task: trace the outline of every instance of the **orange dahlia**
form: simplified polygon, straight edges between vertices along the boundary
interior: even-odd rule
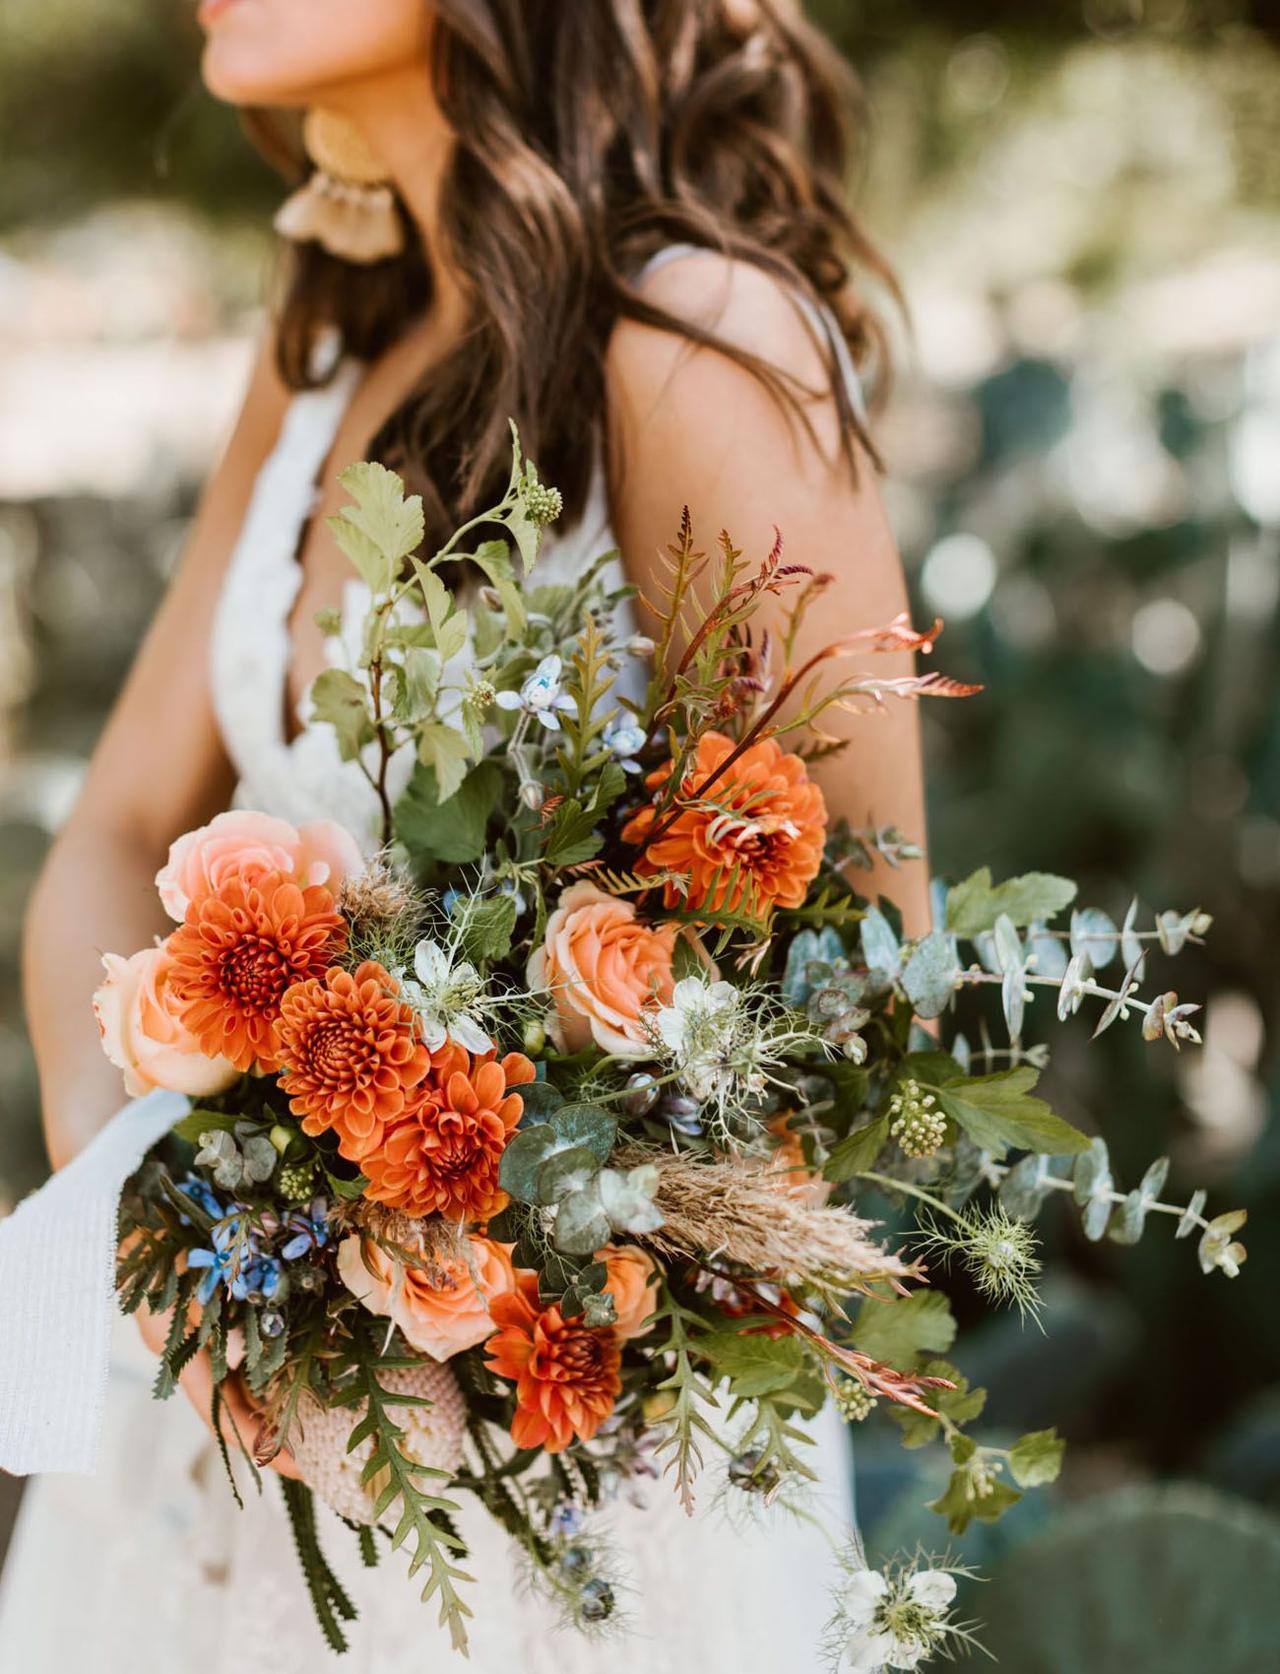
[[[431,1069],[400,1117],[389,1124],[379,1145],[360,1158],[369,1183],[365,1196],[419,1218],[437,1212],[452,1220],[481,1221],[498,1212],[509,1200],[497,1183],[501,1156],[523,1110],[523,1099],[510,1089],[535,1079],[534,1065],[521,1054],[511,1053],[499,1061],[493,1051],[476,1057],[449,1040],[431,1056]]]
[[[521,1272],[515,1292],[492,1299],[489,1313],[499,1329],[486,1345],[488,1369],[516,1383],[517,1408],[510,1432],[518,1448],[543,1448],[550,1453],[562,1452],[575,1437],[589,1441],[611,1412],[621,1388],[620,1366],[621,1350],[616,1332],[610,1328],[587,1328],[580,1315],[565,1321],[558,1306],[541,1307],[536,1273]]]
[[[821,864],[827,821],[825,799],[798,756],[786,753],[769,738],[752,745],[718,777],[713,777],[736,748],[733,740],[715,731],[704,734],[672,804],[660,813],[656,804],[640,810],[623,829],[624,840],[636,844],[648,843],[638,869],[642,872],[668,871],[689,878],[688,906],[735,910],[744,905],[758,914],[774,906],[799,907]],[[649,789],[657,791],[668,782],[674,767],[671,761],[648,777]],[[675,907],[682,897],[673,883],[664,890],[666,905]]]
[[[430,1069],[430,1053],[417,1037],[413,1010],[399,998],[398,985],[381,964],[366,960],[353,973],[337,968],[294,985],[283,997],[278,1031],[281,1084],[306,1134],[314,1136],[331,1129],[338,1134],[340,1154],[357,1164],[382,1145],[387,1125],[403,1113],[409,1098]]]
[[[322,886],[300,887],[292,877],[272,872],[249,881],[230,875],[215,890],[188,903],[184,922],[166,943],[173,958],[169,979],[182,1020],[207,1056],[227,1058],[242,1072],[256,1065],[266,1073],[278,1067],[278,1026],[282,999],[291,986],[325,971],[345,946],[346,928],[329,890]]]

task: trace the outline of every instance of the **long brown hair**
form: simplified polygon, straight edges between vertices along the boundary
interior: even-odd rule
[[[759,358],[646,301],[632,281],[648,256],[671,242],[688,242],[751,262],[827,303],[858,363],[881,344],[877,326],[854,281],[869,273],[892,288],[892,278],[846,205],[856,123],[856,83],[832,45],[804,19],[796,0],[434,0],[434,90],[457,141],[441,197],[441,229],[471,295],[472,319],[457,346],[388,421],[374,443],[376,456],[408,473],[425,495],[429,526],[445,530],[473,514],[505,479],[510,457],[508,417],[516,418],[528,453],[564,494],[567,524],[583,511],[593,457],[591,420],[604,413],[604,354],[613,324],[625,316],[715,347],[751,371],[802,418],[802,388]],[[386,349],[430,300],[432,279],[420,242],[410,227],[405,254],[359,271],[310,244],[294,251],[278,327],[280,370],[295,389],[315,383],[312,349],[319,326],[337,325],[347,352],[370,360]],[[848,465],[855,469],[854,437],[870,447],[827,344]]]

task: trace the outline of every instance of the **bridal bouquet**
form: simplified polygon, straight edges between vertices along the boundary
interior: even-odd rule
[[[1209,1269],[1238,1270],[1242,1217],[1162,1202],[1163,1159],[1129,1192],[1114,1185],[1104,1146],[1058,1117],[1033,1091],[1045,1054],[1021,1043],[1025,1010],[1047,985],[1063,1018],[1097,1000],[1101,1028],[1133,1016],[1149,1040],[1194,1041],[1190,1007],[1171,991],[1139,995],[1146,961],[1204,935],[1202,914],[1072,911],[1073,884],[1039,873],[996,884],[985,870],[937,894],[936,928],[907,940],[893,908],[858,892],[873,854],[905,867],[919,855],[899,832],[832,823],[809,765],[841,747],[822,722],[831,712],[969,690],[938,676],[877,678],[867,653],[932,647],[902,619],[798,657],[798,629],[828,579],[774,551],[752,564],[723,535],[711,557],[698,550],[687,517],[671,548],[657,644],[639,639],[603,561],[573,585],[537,586],[538,536],[560,507],[517,446],[501,504],[424,558],[422,506],[390,471],[365,463],[343,474],[350,502],[331,524],[369,597],[358,645],[329,618],[335,664],[314,684],[312,726],[330,726],[382,821],[372,858],[346,829],[233,811],[177,841],[156,884],[175,927],[164,943],[108,964],[95,1004],[106,1046],[134,1094],[165,1086],[193,1104],[125,1188],[119,1223],[118,1292],[171,1317],[155,1393],[165,1398],[197,1352],[211,1357],[215,1432],[234,1376],[252,1393],[261,1427],[237,1438],[251,1471],[288,1448],[303,1479],[282,1483],[308,1588],[334,1649],[353,1610],[317,1538],[316,1494],[349,1524],[366,1562],[402,1547],[459,1648],[466,1645],[468,1558],[457,1512],[471,1494],[512,1534],[534,1582],[584,1629],[619,1617],[621,1585],[590,1514],[612,1496],[665,1473],[690,1509],[700,1469],[718,1457],[720,1489],[765,1503],[803,1500],[808,1419],[830,1398],[851,1423],[884,1402],[911,1446],[940,1441],[954,1468],[936,1511],[957,1531],[1056,1475],[1062,1445],[1048,1429],[1001,1450],[969,1434],[984,1400],[944,1358],[956,1330],[934,1269],[959,1260],[992,1297],[1036,1309],[1034,1216],[1054,1196],[1079,1206],[1088,1237],[1135,1241],[1150,1214],[1173,1214]],[[831,1628],[835,1658],[849,1668],[908,1667],[967,1631],[950,1613],[956,1584],[946,1567],[874,1575],[852,1557]],[[942,1042],[933,1023],[986,984],[997,990],[1009,1044]],[[856,1206],[866,1186],[919,1213],[900,1250],[886,1248]],[[752,628],[764,599],[781,600],[781,632]]]

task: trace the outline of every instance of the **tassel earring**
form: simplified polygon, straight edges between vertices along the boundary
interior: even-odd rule
[[[315,169],[307,182],[287,199],[275,217],[275,229],[294,242],[317,242],[332,255],[364,266],[398,254],[404,249],[403,228],[387,172],[354,122],[335,111],[316,106],[307,112],[303,128],[304,145]]]

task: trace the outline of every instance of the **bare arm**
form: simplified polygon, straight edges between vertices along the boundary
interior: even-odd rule
[[[907,606],[904,578],[869,461],[862,457],[856,484],[837,451],[838,423],[834,397],[822,393],[808,407],[818,438],[817,446],[753,376],[721,354],[625,320],[615,329],[608,358],[608,387],[614,457],[614,523],[631,579],[647,594],[657,590],[657,559],[677,531],[682,507],[687,501],[699,545],[710,546],[723,528],[748,555],[764,557],[772,543],[774,524],[783,532],[788,560],[835,573],[834,583],[810,612],[796,646],[800,660],[837,638],[888,622]],[[745,264],[702,255],[669,263],[649,277],[648,294],[671,311],[710,327],[816,388],[826,385],[821,355],[795,304],[771,277]],[[834,819],[845,815],[853,826],[896,824],[909,839],[925,846],[925,809],[917,706],[891,699],[888,712],[855,716],[828,712],[823,724],[851,741],[846,750],[813,768]],[[897,871],[880,862],[872,875],[854,874],[860,894],[884,893],[900,907],[909,935],[929,929],[927,865],[912,861]],[[879,654],[828,666],[833,677],[860,669],[891,677],[915,672],[910,655]],[[767,600],[757,621],[764,627],[779,619],[778,601]]]
[[[167,928],[152,883],[172,840],[227,805],[233,776],[220,742],[211,703],[207,656],[209,628],[226,562],[238,532],[257,470],[277,434],[285,397],[265,349],[258,361],[239,423],[201,505],[180,569],[155,619],[91,761],[81,796],[52,849],[30,900],[24,933],[23,968],[26,1009],[40,1076],[46,1143],[55,1168],[67,1163],[123,1101],[119,1073],[103,1056],[91,1010],[91,995],[102,979],[101,952],[133,953]]]

